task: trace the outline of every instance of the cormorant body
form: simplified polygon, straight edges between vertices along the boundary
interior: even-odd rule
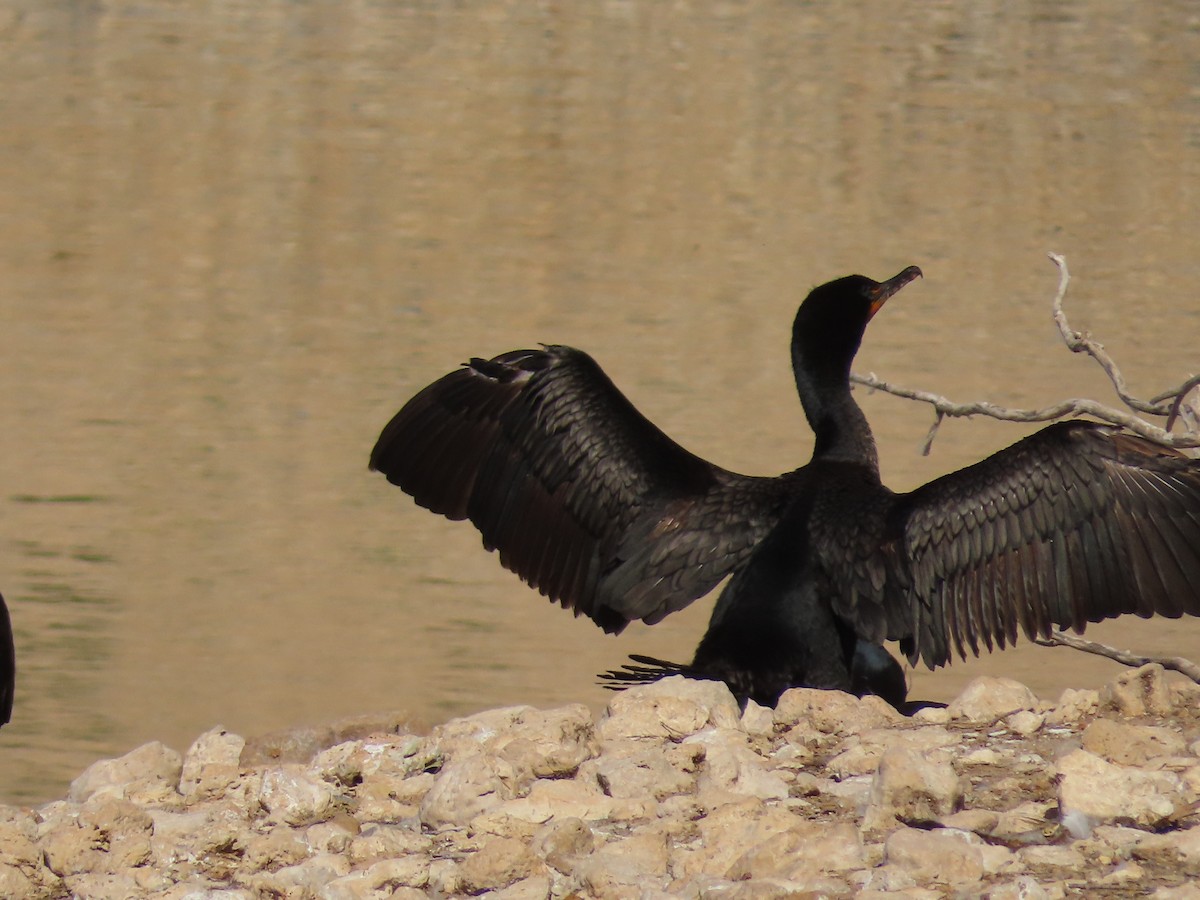
[[[904,672],[880,643],[896,639],[911,662],[930,666],[1013,643],[1021,631],[1031,638],[1124,614],[1177,616],[1200,614],[1200,462],[1111,426],[1083,421],[1054,424],[971,466],[943,476],[909,493],[895,494],[881,483],[873,434],[851,392],[848,374],[868,322],[890,296],[922,273],[912,266],[883,282],[852,275],[815,288],[797,310],[791,355],[797,390],[816,439],[809,463],[775,478],[739,475],[692,455],[641,415],[586,353],[557,344],[473,360],[417,393],[383,429],[369,463],[423,506],[450,519],[469,519],[504,565],[542,593],[614,634],[636,619],[652,625],[729,579],[690,665],[644,658],[607,677],[624,684],[676,673],[725,680],[738,698],[772,706],[788,687],[803,686],[879,694],[899,708],[905,700]]]

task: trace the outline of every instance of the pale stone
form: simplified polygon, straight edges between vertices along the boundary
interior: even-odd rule
[[[328,820],[313,824],[303,831],[304,841],[314,853],[345,853],[350,846],[352,839],[366,829],[359,822],[345,812],[339,812]]]
[[[678,842],[672,856],[672,873],[677,877],[693,877],[706,873],[725,873],[748,850],[763,843],[776,834],[803,828],[809,820],[786,809],[749,799],[739,799],[714,809],[695,823],[698,841]]]
[[[428,826],[435,828],[445,825],[464,824],[482,812],[514,797],[527,787],[528,777],[519,780],[511,764],[503,759],[481,753],[463,754],[450,759],[438,775],[420,804],[419,813],[421,821]]]
[[[379,772],[364,776],[362,782],[351,789],[350,804],[354,817],[361,822],[377,822],[386,823],[399,822],[416,816],[420,805],[440,776],[432,772],[418,772],[407,777]]]
[[[1149,895],[1155,900],[1200,900],[1200,885],[1193,882],[1171,887],[1160,887]]]
[[[198,737],[193,743],[183,758],[179,786],[179,790],[189,802],[219,796],[241,775],[240,760],[245,744],[245,739],[220,727],[216,727]]]
[[[403,856],[426,854],[432,853],[434,843],[430,837],[415,829],[396,825],[374,824],[363,828],[361,832],[349,839],[347,854],[352,864],[356,866],[369,865],[384,859]]]
[[[587,706],[578,704],[548,711],[535,711],[519,717],[509,734],[497,737],[487,742],[485,752],[496,754],[507,758],[518,772],[528,772],[536,778],[557,778],[572,775],[584,761],[595,757],[599,751],[595,726]]]
[[[506,887],[517,881],[542,873],[543,864],[524,842],[510,838],[494,838],[484,844],[480,850],[467,856],[461,863],[459,869],[460,889],[466,893],[475,894],[487,890],[494,890]]]
[[[96,873],[90,872],[67,877],[64,882],[72,897],[87,898],[87,900],[124,900],[142,895],[139,885],[131,875],[124,873]]]
[[[1023,684],[1012,679],[987,676],[981,676],[972,680],[960,694],[947,707],[951,717],[977,723],[993,722],[1018,711],[1031,711],[1037,707],[1038,701],[1035,695]]]
[[[71,783],[68,798],[75,802],[83,802],[100,792],[145,803],[162,802],[176,794],[183,762],[177,752],[158,742],[150,742],[116,759],[95,762]]]
[[[264,833],[251,833],[246,837],[244,850],[242,856],[242,868],[252,872],[283,867],[295,864],[309,856],[309,846],[299,831],[287,826],[277,826]]]
[[[843,751],[832,758],[827,765],[830,772],[835,778],[844,779],[851,776],[874,773],[886,753],[892,750],[907,749],[939,762],[949,762],[951,750],[960,744],[959,736],[940,726],[926,726],[909,730],[871,729],[849,739],[845,742]]]
[[[918,880],[960,887],[978,883],[984,875],[983,861],[979,848],[953,835],[941,832],[928,832],[902,827],[890,834],[885,842],[886,862],[906,870]]]
[[[596,843],[593,831],[582,819],[575,817],[564,817],[548,822],[535,835],[531,843],[531,849],[547,864],[562,874],[569,874],[578,860],[588,855],[594,850]]]
[[[573,874],[582,887],[593,896],[600,898],[621,898],[639,895],[644,887],[664,888],[667,882],[668,850],[663,834],[650,831],[613,841],[598,848],[591,854],[579,860]]]
[[[889,750],[883,757],[871,786],[870,803],[864,815],[862,827],[866,833],[875,833],[892,828],[898,822],[936,821],[956,810],[962,801],[962,786],[959,778],[949,763],[936,761],[921,753],[905,748]]]
[[[650,691],[656,685],[646,685],[620,692],[609,702],[606,716],[599,723],[599,737],[605,741],[616,741],[628,738],[645,738],[678,739],[694,733],[707,725],[710,719],[710,712],[703,704],[690,698]]]
[[[952,717],[948,709],[944,706],[926,706],[916,711],[911,717],[913,721],[920,724],[935,725],[946,725],[951,721]]]
[[[592,782],[598,784],[603,793],[613,798],[628,798],[649,797],[660,799],[670,795],[692,791],[705,756],[704,744],[670,744],[623,742],[608,747],[602,756],[584,763],[579,770],[579,779],[585,783]]]
[[[865,865],[862,849],[862,841],[857,829],[850,823],[804,822],[791,829],[775,834],[744,852],[725,873],[726,877],[734,881],[765,878],[779,878],[795,881],[805,881],[825,874],[860,868]]]
[[[418,891],[418,896],[425,897],[425,892],[418,890],[428,884],[430,863],[426,856],[400,856],[377,862],[362,870],[330,880],[320,890],[317,900],[375,900],[382,897],[396,898],[398,890],[409,889]]]
[[[233,856],[244,850],[248,837],[247,820],[240,810],[225,800],[187,812],[176,812],[154,809],[148,810],[153,822],[151,846],[155,866],[181,881],[196,873],[207,873],[211,870],[224,871],[232,862]]]
[[[1093,825],[1099,822],[1132,823],[1142,825],[1153,825],[1170,816],[1175,811],[1175,798],[1180,788],[1180,779],[1174,773],[1126,768],[1110,763],[1081,748],[1059,760],[1059,802],[1064,814],[1084,817]]]
[[[258,800],[273,818],[291,825],[303,825],[323,820],[332,813],[337,795],[333,786],[310,775],[305,768],[293,763],[269,770],[263,776]]]
[[[700,791],[719,790],[764,799],[783,799],[789,795],[788,783],[779,775],[767,770],[764,759],[748,747],[748,738],[742,731],[709,728],[687,738],[683,743],[700,745],[706,748],[697,787]]]
[[[1160,863],[1174,870],[1183,872],[1193,877],[1200,876],[1200,825],[1185,830],[1149,835],[1137,843],[1132,852],[1135,858]]]
[[[748,700],[741,716],[741,727],[744,731],[753,736],[770,737],[774,735],[775,729],[775,718],[773,709],[759,705],[752,700]]]
[[[1015,733],[1024,737],[1030,736],[1038,731],[1045,722],[1047,716],[1043,713],[1038,713],[1028,710],[1021,710],[1006,717],[1004,724]]]
[[[775,722],[780,729],[789,729],[803,722],[825,734],[855,734],[866,730],[897,725],[904,722],[904,717],[885,701],[873,694],[861,698],[839,691],[796,688],[783,692],[775,709]]]
[[[43,866],[28,866],[0,860],[0,897],[29,898],[36,900],[48,900],[63,895],[63,883],[59,877]]]
[[[1050,725],[1074,724],[1095,713],[1099,706],[1099,692],[1094,690],[1087,690],[1068,688],[1062,692],[1056,705],[1046,713],[1046,723]]]
[[[547,876],[533,876],[521,880],[499,890],[491,891],[484,895],[487,900],[549,900],[552,895],[552,879]]]
[[[1017,852],[1024,868],[1036,868],[1040,870],[1058,870],[1064,873],[1074,872],[1083,870],[1086,864],[1084,856],[1072,846],[1044,846],[1021,847]]]
[[[312,774],[321,779],[353,788],[372,776],[394,776],[402,779],[429,767],[441,766],[441,755],[435,741],[412,735],[381,736],[340,743],[316,753],[307,767]]]
[[[1022,875],[1012,881],[990,887],[985,895],[986,900],[1049,900],[1050,895],[1034,877],[1027,875]]]
[[[1134,717],[1153,715],[1170,715],[1172,708],[1172,695],[1166,680],[1163,666],[1156,664],[1149,664],[1139,668],[1124,672],[1101,688],[1099,701],[1101,711],[1112,710],[1123,716]]]
[[[1082,748],[1114,763],[1127,766],[1144,766],[1152,759],[1184,753],[1185,743],[1182,735],[1167,727],[1140,725],[1101,718],[1089,724],[1082,734]]]
[[[325,887],[332,882],[349,874],[349,863],[344,857],[333,855],[318,855],[274,871],[263,871],[251,877],[250,884],[261,896],[308,897],[319,896]]]

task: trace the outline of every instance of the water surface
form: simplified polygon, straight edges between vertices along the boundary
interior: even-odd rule
[[[1065,253],[1076,275],[1067,312],[1120,359],[1135,391],[1149,396],[1199,368],[1196,235],[1200,230],[1200,33],[1190,3],[1059,2],[918,4],[882,17],[872,4],[611,2],[587,6],[506,2],[12,3],[0,15],[0,374],[0,585],[13,611],[21,670],[14,722],[0,733],[0,801],[37,802],[55,797],[87,763],[157,738],[181,750],[216,723],[246,734],[376,710],[404,709],[426,723],[500,704],[604,703],[592,675],[635,651],[686,660],[704,628],[711,597],[654,628],[633,627],[617,640],[557,609],[500,568],[469,527],[436,520],[365,468],[377,432],[408,395],[465,359],[546,341],[586,347],[646,414],[691,450],[741,472],[771,474],[799,465],[812,448],[788,372],[787,337],[795,306],[811,285],[854,271],[881,278],[915,262],[927,273],[874,321],[856,368],[958,398],[1034,406],[1072,395],[1112,396],[1096,367],[1062,348],[1048,316],[1057,278],[1045,251]],[[917,455],[931,416],[898,399],[865,397],[889,485],[904,490],[1002,447],[1028,429],[979,421],[948,423],[927,459]],[[1025,646],[980,662],[913,674],[913,694],[945,700],[978,672],[1011,673],[1051,699],[1066,686],[1096,686],[1120,671],[1113,663]],[[1200,655],[1198,623],[1125,619],[1091,633],[1146,653]]]

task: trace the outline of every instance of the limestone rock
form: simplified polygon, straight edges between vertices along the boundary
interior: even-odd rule
[[[1030,711],[1037,707],[1037,698],[1028,687],[1012,679],[986,676],[974,678],[959,696],[948,705],[948,711],[951,717],[980,723],[993,722],[1018,711]]]
[[[476,894],[486,890],[494,890],[507,887],[518,881],[543,873],[543,864],[529,848],[525,842],[511,838],[496,838],[484,844],[479,851],[466,857],[459,869],[460,889],[467,893]]]
[[[604,755],[581,766],[579,772],[580,781],[597,783],[605,795],[616,798],[652,797],[659,800],[670,795],[693,791],[706,750],[703,744],[670,744],[626,742],[610,748]]]
[[[245,739],[218,727],[203,734],[196,739],[183,758],[179,786],[179,790],[189,802],[219,796],[241,776],[240,758],[245,745]]]
[[[903,716],[881,698],[871,695],[860,698],[844,692],[796,688],[783,693],[775,710],[775,721],[778,728],[785,730],[803,723],[825,734],[854,734],[870,729],[897,725],[904,721]]]
[[[581,819],[574,816],[550,821],[535,834],[532,843],[532,849],[545,863],[561,873],[570,874],[578,860],[587,856],[595,849],[596,842],[593,830]]]
[[[733,881],[769,878],[779,878],[790,881],[809,881],[829,873],[843,872],[865,866],[861,838],[857,829],[849,823],[804,822],[784,831],[775,834],[745,851],[724,874]]]
[[[863,825],[864,832],[871,834],[890,829],[898,822],[934,822],[959,808],[963,794],[959,778],[950,763],[934,761],[924,754],[905,748],[898,748],[885,753],[872,783],[869,806],[864,814]]]
[[[471,754],[462,753],[449,760],[436,778],[419,806],[420,820],[429,827],[437,828],[446,825],[464,824],[480,813],[516,796],[527,788],[532,776],[520,777],[508,761],[485,753],[478,752]]]
[[[599,898],[622,898],[640,895],[645,888],[664,888],[667,882],[668,852],[664,835],[659,832],[648,832],[609,842],[579,861],[574,870],[574,878],[587,894]]]
[[[1062,693],[1056,705],[1046,713],[1046,723],[1051,726],[1077,723],[1086,717],[1095,713],[1099,707],[1099,692],[1094,690],[1083,690],[1067,688]]]
[[[1140,725],[1101,718],[1089,724],[1082,734],[1083,748],[1111,762],[1128,766],[1144,766],[1153,758],[1182,754],[1186,748],[1183,736],[1167,727]]]
[[[918,880],[960,888],[978,883],[984,876],[983,860],[979,847],[949,833],[934,831],[930,832],[901,827],[887,837],[885,844],[886,863],[906,870]]]
[[[1100,822],[1127,823],[1152,826],[1175,813],[1181,779],[1171,772],[1143,770],[1118,766],[1080,748],[1059,761],[1058,767],[1061,776],[1058,794],[1064,820],[1073,815],[1077,837],[1090,832],[1090,828]]]
[[[337,795],[333,786],[310,775],[305,768],[294,763],[267,770],[262,779],[259,800],[263,808],[275,819],[294,826],[304,825],[323,820],[332,814]]]
[[[1133,856],[1138,859],[1157,862],[1193,877],[1200,876],[1200,825],[1184,830],[1149,835],[1139,842],[1133,850]]]
[[[72,782],[68,795],[71,801],[81,803],[101,792],[116,796],[152,803],[166,800],[177,791],[183,762],[177,752],[158,742],[150,742],[116,759],[104,760],[94,763]]]
[[[708,728],[688,738],[682,743],[704,747],[703,764],[697,785],[701,792],[715,790],[755,797],[765,800],[787,798],[789,791],[788,784],[780,775],[767,769],[764,759],[748,747],[748,737],[744,732],[725,729]]]
[[[1127,717],[1154,715],[1169,715],[1172,709],[1173,699],[1162,666],[1157,664],[1150,664],[1124,672],[1100,690],[1099,704],[1101,711],[1111,711]]]
[[[599,736],[606,741],[637,738],[681,739],[710,725],[725,728],[740,728],[740,709],[724,682],[702,681],[673,676],[659,681],[617,692],[609,702],[607,712],[599,726]]]

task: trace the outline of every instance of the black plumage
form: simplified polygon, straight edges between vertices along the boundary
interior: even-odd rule
[[[1200,462],[1107,425],[1080,421],[1052,425],[984,460],[901,495],[881,485],[873,434],[850,389],[849,371],[868,322],[890,296],[921,273],[911,266],[884,283],[852,275],[815,288],[797,311],[792,334],[793,372],[815,443],[809,464],[775,478],[743,476],[708,463],[679,446],[636,410],[591,358],[579,350],[553,345],[472,361],[420,391],[384,428],[369,463],[431,511],[472,522],[502,563],[542,593],[614,634],[637,618],[652,625],[706,593],[731,574],[692,662],[683,666],[645,658],[609,676],[628,683],[675,673],[725,680],[738,697],[772,705],[788,686],[807,686],[878,693],[898,706],[904,701],[904,673],[880,642],[895,639],[911,661],[938,667],[959,656],[1006,647],[1022,632],[1031,637],[1124,614],[1177,616],[1200,614]]]
[[[11,720],[15,689],[15,647],[9,614],[4,598],[0,595],[0,727]]]

